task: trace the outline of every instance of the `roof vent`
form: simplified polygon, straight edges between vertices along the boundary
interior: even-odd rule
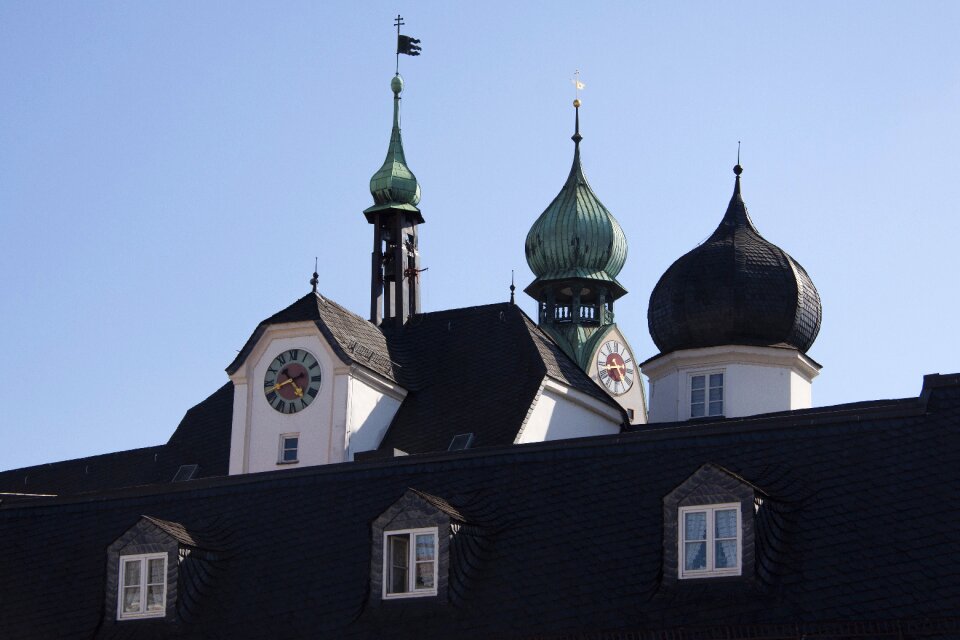
[[[469,449],[472,444],[474,437],[474,433],[468,433],[464,434],[459,434],[454,436],[448,448],[448,451],[456,451]]]
[[[191,480],[195,475],[198,469],[198,464],[190,464],[188,465],[181,465],[173,478],[171,482],[179,482]]]

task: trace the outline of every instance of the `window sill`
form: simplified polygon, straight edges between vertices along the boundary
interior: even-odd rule
[[[301,461],[297,460],[292,460],[294,461],[279,461],[276,463],[278,466],[283,465],[294,465],[299,463]]]
[[[435,590],[427,590],[403,593],[384,594],[383,599],[386,600],[395,600],[427,597],[436,596],[438,592]]]

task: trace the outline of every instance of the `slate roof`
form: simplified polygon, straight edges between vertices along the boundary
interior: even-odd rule
[[[648,310],[648,326],[653,340],[663,354],[683,349],[735,344],[765,346],[791,346],[805,353],[812,345],[818,334],[822,317],[820,298],[812,280],[802,266],[782,249],[763,238],[753,224],[741,195],[739,164],[734,191],[723,219],[711,236],[702,244],[675,261],[661,277],[651,294]]]
[[[504,303],[423,314],[414,317],[402,330],[382,329],[321,295],[312,292],[260,323],[226,371],[236,372],[269,325],[313,321],[343,362],[360,364],[409,390],[382,443],[382,450],[398,449],[410,453],[446,450],[455,434],[474,433],[473,447],[511,444],[521,429],[545,376],[574,388],[622,413],[622,409],[515,305]],[[228,474],[233,400],[232,383],[228,383],[189,411],[166,445],[0,472],[0,492],[74,494],[116,487],[169,482],[182,464],[200,464],[196,478]]]
[[[0,472],[0,493],[28,493],[73,494],[104,490],[112,487],[131,486],[170,482],[182,464],[198,464],[195,478],[226,475],[228,471],[233,394],[233,385],[229,382],[188,411],[166,444],[150,447],[33,466]]]
[[[957,637],[960,574],[953,559],[960,557],[960,498],[960,374],[927,377],[920,398],[849,405],[741,419],[676,424],[610,436],[326,466],[120,490],[89,496],[0,505],[1,637],[6,638],[382,638],[749,638]],[[762,572],[735,578],[663,582],[663,498],[705,465],[714,465],[762,490],[765,500],[756,515],[758,553],[768,559]],[[223,552],[209,557],[203,592],[183,593],[191,607],[178,621],[148,620],[113,623],[104,618],[105,548],[137,522],[142,515],[178,523],[188,530],[218,530],[226,542]],[[427,598],[370,603],[371,523],[411,488],[437,498],[472,523],[452,536],[448,602]]]

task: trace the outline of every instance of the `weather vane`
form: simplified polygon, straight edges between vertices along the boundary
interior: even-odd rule
[[[401,35],[400,31],[400,27],[404,25],[403,18],[398,14],[395,20],[395,25],[397,29],[396,73],[399,76],[399,55],[402,54],[413,56],[419,56],[422,48],[419,46],[420,40],[406,35]]]
[[[579,91],[585,89],[585,84],[580,81],[580,74],[579,70],[575,70],[575,74],[572,80],[575,87],[575,97],[574,106],[579,108],[580,104],[579,95]]]

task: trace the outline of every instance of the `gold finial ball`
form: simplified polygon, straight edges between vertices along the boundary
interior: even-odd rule
[[[581,101],[579,99],[575,99],[573,102],[573,106],[578,109],[581,105]]]

